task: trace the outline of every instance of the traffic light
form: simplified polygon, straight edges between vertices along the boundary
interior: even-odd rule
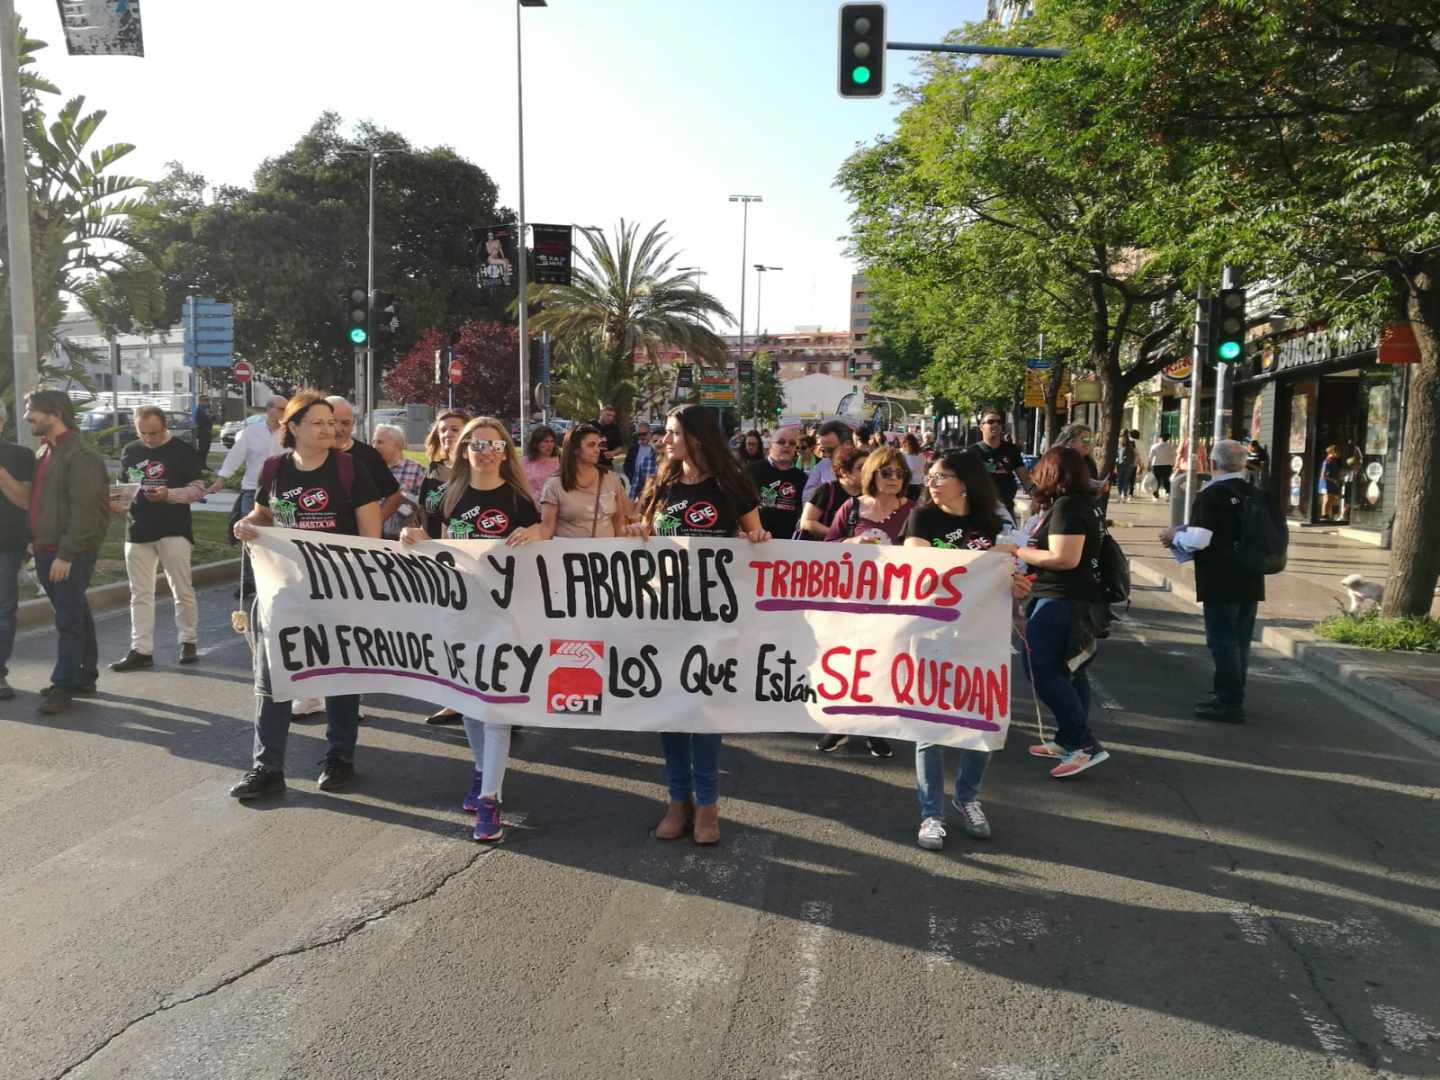
[[[886,9],[884,3],[848,3],[840,6],[838,86],[841,97],[880,98],[885,94],[884,62],[886,47],[885,17]]]
[[[1246,293],[1244,288],[1225,288],[1220,290],[1213,302],[1210,330],[1211,352],[1216,363],[1237,364],[1243,360],[1246,317]]]
[[[372,299],[372,325],[377,334],[397,334],[400,328],[399,313],[400,300],[391,294],[376,289]]]
[[[857,373],[857,362],[853,357],[848,360],[847,373],[851,376],[855,376]]]
[[[349,290],[345,307],[345,316],[343,322],[347,343],[357,348],[366,347],[368,340],[367,322],[368,312],[367,289],[357,286]]]

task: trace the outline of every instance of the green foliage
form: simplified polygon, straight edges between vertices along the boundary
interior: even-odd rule
[[[1379,650],[1393,651],[1440,652],[1440,619],[1424,616],[1385,617],[1373,610],[1361,615],[1336,614],[1318,623],[1314,629],[1317,636],[1327,640]]]
[[[736,412],[745,424],[758,417],[761,428],[774,427],[774,419],[783,412],[785,397],[783,383],[771,370],[771,355],[768,351],[753,353],[754,379],[738,378]]]

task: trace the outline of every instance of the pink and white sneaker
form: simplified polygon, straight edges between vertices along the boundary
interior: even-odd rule
[[[1060,759],[1064,757],[1067,752],[1060,745],[1052,740],[1045,740],[1039,743],[1031,745],[1028,749],[1029,755],[1041,758]]]
[[[1097,747],[1090,749],[1080,749],[1066,753],[1050,772],[1052,778],[1063,779],[1076,775],[1107,760],[1109,756],[1108,752]]]

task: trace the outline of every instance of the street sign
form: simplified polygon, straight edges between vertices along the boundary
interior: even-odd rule
[[[1040,358],[1032,358],[1025,361],[1027,369],[1032,370],[1049,370],[1053,365],[1053,360]]]
[[[737,374],[740,379],[751,379],[754,375],[754,363],[750,360],[740,360],[737,364]]]
[[[531,225],[535,276],[535,284],[550,284],[566,286],[571,285],[572,245],[572,225],[559,225],[535,224]]]
[[[448,370],[449,381],[451,385],[459,385],[463,379],[464,371],[464,366],[461,360],[457,358],[451,360]]]
[[[186,367],[231,367],[234,342],[234,305],[227,302],[219,302],[207,297],[186,296],[182,308],[183,348],[183,362]]]
[[[251,381],[253,374],[253,370],[251,366],[247,361],[241,360],[236,360],[233,365],[232,370],[233,379],[242,384]]]
[[[1030,368],[1027,361],[1027,369],[1025,373],[1024,399],[1023,404],[1025,408],[1043,408],[1045,403],[1045,388],[1050,378],[1049,370]],[[1057,392],[1057,402],[1071,392],[1071,380],[1067,371]]]

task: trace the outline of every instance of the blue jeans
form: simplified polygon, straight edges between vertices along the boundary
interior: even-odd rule
[[[0,679],[8,675],[8,661],[12,655],[17,623],[18,595],[18,576],[26,552],[22,551],[0,551]]]
[[[1228,708],[1243,707],[1251,646],[1257,609],[1257,602],[1236,603],[1205,601],[1203,607],[1206,641],[1214,662],[1213,690],[1220,704]]]
[[[251,621],[256,643],[254,659],[254,684],[257,702],[253,756],[254,767],[284,773],[286,749],[292,716],[292,701],[276,702],[271,696],[272,685],[266,646],[259,618],[258,602],[252,601]],[[360,695],[326,697],[327,731],[327,758],[352,763],[357,742],[360,711]]]
[[[241,582],[242,598],[247,598],[255,592],[255,588],[252,564],[248,554],[244,554],[242,545],[242,569]],[[242,488],[237,499],[237,511],[231,520],[236,521],[245,516],[254,508],[256,489]]]
[[[1071,673],[1066,658],[1073,615],[1072,601],[1062,598],[1041,598],[1034,602],[1028,613],[1025,634],[1025,653],[1026,669],[1037,696],[1054,714],[1057,729],[1055,740],[1064,750],[1089,749],[1100,746],[1088,727],[1090,687],[1084,666]]]
[[[944,818],[944,746],[919,741],[916,745],[916,779],[921,818]],[[977,799],[992,755],[988,751],[969,749],[957,749],[958,761],[955,782],[955,801],[962,803]]]
[[[98,653],[94,621],[86,595],[95,562],[94,556],[77,559],[71,563],[69,575],[63,582],[50,581],[51,568],[57,557],[54,553],[36,552],[35,557],[36,574],[53,606],[58,639],[57,656],[50,683],[60,689],[71,691],[95,685],[98,677]]]
[[[665,775],[670,801],[685,802],[693,797],[696,806],[709,806],[718,802],[718,760],[722,737],[717,734],[666,733],[661,736],[665,759]]]

